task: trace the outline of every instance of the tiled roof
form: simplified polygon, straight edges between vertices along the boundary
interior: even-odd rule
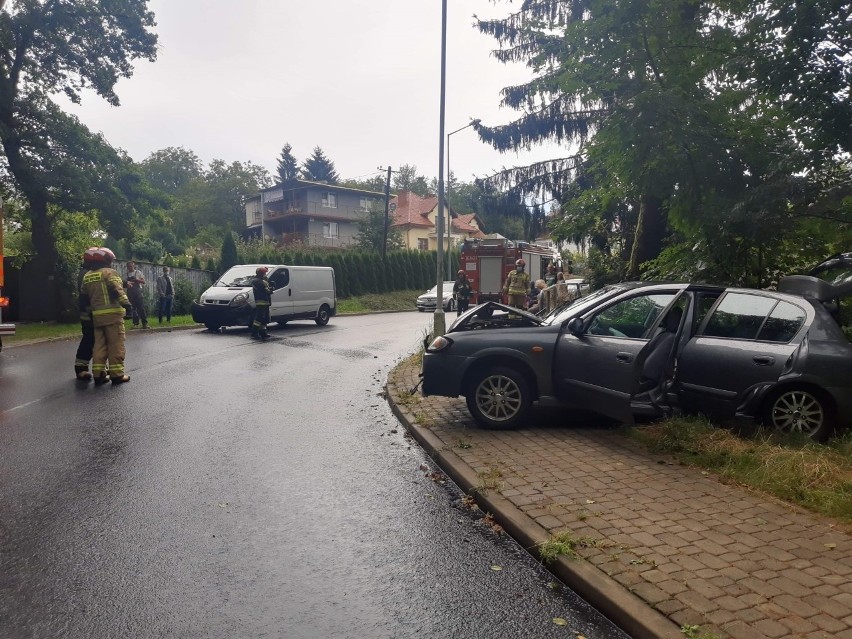
[[[472,224],[477,215],[474,212],[469,214],[458,214],[456,218],[452,220],[452,228],[458,231],[470,234],[473,237],[484,237],[484,233],[476,226]]]
[[[432,196],[422,197],[408,191],[402,191],[397,194],[396,199],[397,208],[394,212],[392,226],[398,226],[407,225],[430,228],[435,225],[428,219],[428,214],[436,208],[438,203],[438,196]]]

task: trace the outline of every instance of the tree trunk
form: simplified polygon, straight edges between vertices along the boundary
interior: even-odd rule
[[[29,211],[32,227],[32,242],[37,254],[35,259],[42,263],[41,272],[47,273],[48,281],[31,283],[35,286],[42,286],[45,291],[54,295],[58,319],[66,319],[73,308],[74,293],[63,279],[59,267],[59,255],[55,238],[48,213],[49,194],[30,169],[20,152],[20,146],[17,140],[3,136],[3,146],[11,172],[29,204]],[[0,128],[9,131],[8,126]]]
[[[667,218],[660,198],[649,195],[643,195],[640,199],[640,207],[627,274],[628,279],[638,280],[641,274],[641,263],[658,257],[662,249],[667,227]]]

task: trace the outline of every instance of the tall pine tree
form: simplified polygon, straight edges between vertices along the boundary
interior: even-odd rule
[[[304,162],[302,171],[304,179],[312,181],[334,184],[339,183],[339,176],[335,169],[334,163],[326,157],[322,149],[318,146],[314,148],[311,156]]]
[[[286,142],[278,159],[277,168],[278,175],[282,183],[299,177],[299,171],[298,162],[292,153],[292,146]]]

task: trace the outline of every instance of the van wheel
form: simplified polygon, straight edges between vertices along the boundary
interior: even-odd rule
[[[213,332],[217,332],[219,331],[221,327],[219,324],[211,323],[205,323],[206,328],[210,331]]]
[[[325,303],[320,307],[314,322],[319,326],[323,326],[327,325],[330,319],[330,309]]]

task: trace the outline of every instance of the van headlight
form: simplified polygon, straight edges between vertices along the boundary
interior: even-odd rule
[[[243,292],[236,295],[229,304],[229,306],[234,307],[238,307],[246,305],[248,302],[248,293]]]

